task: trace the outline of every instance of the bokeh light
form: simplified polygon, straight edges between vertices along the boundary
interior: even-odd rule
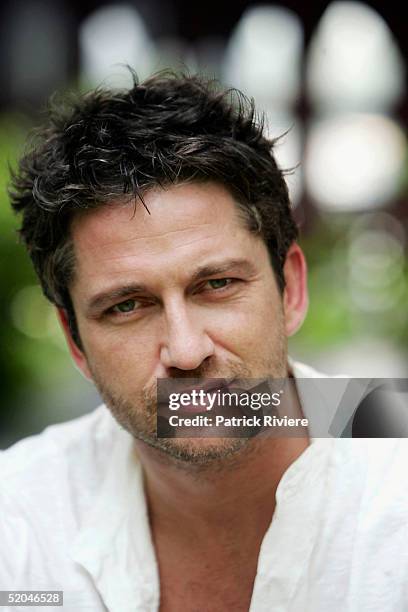
[[[317,108],[328,109],[339,109],[343,111],[385,111],[397,103],[404,91],[404,63],[399,49],[387,24],[375,10],[364,3],[356,2],[332,2],[325,11],[309,47],[307,63],[307,86],[310,99]]]
[[[276,109],[286,109],[295,103],[299,95],[303,38],[302,25],[296,14],[281,6],[264,5],[252,7],[245,12],[231,36],[225,55],[223,77],[225,82],[232,84],[255,98],[260,106],[267,105]]]
[[[130,4],[112,4],[100,8],[93,12],[82,24],[79,31],[79,42],[81,69],[82,77],[87,84],[98,85],[102,82],[110,86],[123,87],[131,85],[131,76],[123,67],[129,65],[135,69],[140,78],[145,78],[154,67],[154,47],[147,30],[146,26],[137,10]]]
[[[313,121],[310,126],[307,145],[305,169],[307,187],[311,196],[320,207],[342,211],[372,209],[385,205],[396,195],[401,183],[406,155],[406,139],[403,131],[396,122],[386,116],[363,114],[341,114],[329,118]]]

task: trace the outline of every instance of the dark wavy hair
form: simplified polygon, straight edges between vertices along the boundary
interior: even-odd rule
[[[225,186],[236,200],[250,231],[258,232],[265,241],[280,289],[284,287],[283,266],[288,248],[297,237],[297,228],[292,216],[284,174],[278,167],[273,155],[274,141],[265,137],[263,117],[256,114],[253,100],[249,100],[237,90],[220,88],[217,82],[194,76],[160,73],[140,83],[133,73],[133,86],[127,90],[111,90],[99,88],[84,95],[71,94],[63,99],[53,98],[48,106],[46,125],[34,131],[29,148],[12,177],[10,196],[13,209],[22,213],[21,237],[26,245],[46,297],[67,311],[73,337],[80,344],[69,288],[75,269],[75,258],[70,236],[70,222],[77,211],[97,207],[125,197],[134,199],[135,205],[144,203],[143,195],[149,188],[191,181],[215,181]]]

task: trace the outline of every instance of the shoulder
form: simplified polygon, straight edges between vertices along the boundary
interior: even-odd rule
[[[408,463],[408,438],[368,439],[348,439],[326,440],[332,445],[325,480],[326,518],[330,517],[329,523],[333,532],[339,529],[340,523],[349,534],[354,533],[354,545],[356,549],[360,546],[363,551],[368,546],[380,544],[393,554],[400,554],[402,548],[408,545],[407,517],[408,513],[408,480],[406,476],[406,467]]]
[[[366,486],[374,492],[381,493],[386,491],[390,492],[393,487],[395,496],[401,493],[408,497],[408,480],[406,476],[406,468],[408,460],[408,438],[346,438],[334,440],[332,462],[333,468],[345,468],[346,473],[351,474],[353,470],[363,478]]]
[[[50,426],[40,434],[25,438],[4,451],[0,452],[0,499],[3,517],[7,514],[6,507],[15,516],[19,513],[32,525],[37,518],[39,523],[43,523],[52,516],[57,521],[80,520],[81,515],[100,486],[107,468],[111,449],[120,429],[105,406],[101,406],[89,414],[66,423]]]
[[[55,574],[64,575],[66,559],[65,552],[80,528],[104,479],[110,456],[110,450],[114,444],[120,429],[106,408],[101,406],[89,414],[69,422],[48,427],[40,434],[22,440],[0,454],[0,536],[2,544],[0,552],[0,588],[6,588],[1,581],[6,580],[8,585],[23,579],[29,584]]]
[[[0,452],[0,475],[3,481],[7,483],[9,489],[13,482],[26,480],[28,484],[32,482],[32,475],[37,479],[56,470],[57,466],[71,457],[76,458],[77,462],[81,462],[84,470],[94,464],[98,457],[97,449],[108,445],[113,437],[117,426],[105,406],[101,406],[88,414],[68,422],[47,427],[42,433],[28,437],[16,443],[8,449]]]
[[[356,599],[364,592],[371,598],[377,592],[377,598],[387,600],[391,591],[398,602],[405,601],[404,586],[407,580],[408,568],[406,552],[408,545],[408,480],[405,475],[408,458],[408,439],[374,439],[334,439],[334,448],[325,485],[326,508],[321,528],[322,536],[331,548],[333,563],[341,557],[342,551],[346,551],[345,558],[352,570]]]

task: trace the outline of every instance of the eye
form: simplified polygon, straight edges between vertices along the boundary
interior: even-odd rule
[[[233,281],[233,279],[227,278],[223,278],[219,279],[212,279],[207,281],[205,285],[209,285],[211,289],[215,290],[224,288],[231,284]]]
[[[131,312],[137,308],[139,303],[134,299],[129,299],[127,300],[122,302],[112,307],[112,312],[121,313],[127,313]]]

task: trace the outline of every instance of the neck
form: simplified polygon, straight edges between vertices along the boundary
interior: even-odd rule
[[[161,533],[171,533],[173,538],[180,542],[188,542],[192,536],[205,542],[209,535],[227,536],[239,530],[241,542],[245,542],[245,536],[250,541],[254,541],[254,535],[263,536],[271,520],[275,505],[275,496],[277,487],[285,471],[303,452],[309,444],[308,438],[258,438],[254,437],[233,456],[205,467],[183,465],[160,455],[158,451],[138,442],[139,451],[144,469],[146,490],[151,524],[153,531]]]

